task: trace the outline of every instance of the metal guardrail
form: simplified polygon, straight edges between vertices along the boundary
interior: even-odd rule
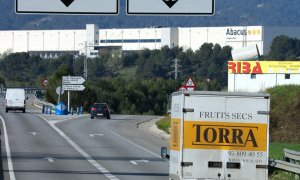
[[[284,151],[284,159],[287,161],[299,161],[298,163],[296,162],[296,164],[299,164],[300,161],[300,152],[291,150],[285,148]]]
[[[284,149],[284,160],[280,160],[272,159],[269,160],[269,166],[272,167],[276,168],[296,174],[295,175],[295,179],[299,180],[300,170],[300,152],[295,151],[287,149]]]

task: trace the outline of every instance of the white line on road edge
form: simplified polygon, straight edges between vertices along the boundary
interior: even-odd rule
[[[87,153],[76,144],[76,143],[57,127],[56,127],[54,123],[52,122],[47,121],[43,116],[37,114],[37,116],[41,117],[44,120],[55,130],[74,148],[84,157],[88,160],[87,161],[95,167],[109,179],[112,180],[117,180],[119,179],[114,176],[106,169],[95,160]]]
[[[16,180],[15,176],[12,162],[10,149],[9,142],[8,138],[7,133],[6,125],[4,119],[3,120],[2,116],[0,116],[1,121],[2,121],[4,133],[5,142],[6,154],[7,154],[8,168],[9,172],[10,180]]]
[[[161,158],[161,156],[156,154],[149,150],[137,144],[136,144],[128,139],[127,139],[120,135],[110,130],[111,129],[106,128],[106,130],[115,135],[121,138],[131,144],[149,153],[157,157]]]

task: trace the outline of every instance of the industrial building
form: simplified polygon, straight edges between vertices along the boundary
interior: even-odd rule
[[[56,57],[66,53],[76,55],[85,54],[89,57],[94,57],[99,55],[99,50],[104,48],[112,49],[116,48],[124,51],[133,50],[141,50],[147,48],[151,50],[160,48],[166,45],[170,47],[179,46],[185,50],[191,48],[193,51],[199,49],[203,43],[217,43],[223,46],[228,45],[233,47],[233,49],[255,45],[257,45],[260,54],[268,53],[273,38],[279,35],[284,34],[291,37],[300,38],[300,28],[294,27],[286,27],[278,28],[274,27],[252,26],[238,26],[216,27],[152,27],[142,28],[120,29],[100,29],[96,24],[87,24],[85,29],[61,30],[22,30],[0,31],[0,54],[5,54],[17,52],[27,52],[45,57]]]

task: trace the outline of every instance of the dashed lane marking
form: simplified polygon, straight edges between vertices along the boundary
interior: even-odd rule
[[[48,121],[42,116],[37,114],[37,116],[41,117],[44,120],[55,130],[59,133],[60,137],[61,136],[75,149],[84,157],[85,157],[87,161],[91,164],[108,178],[108,179],[113,180],[118,180],[118,178],[117,178],[113,175],[105,168],[95,160],[87,153],[82,149],[69,137],[62,131],[57,127],[54,125],[56,124],[50,121]]]

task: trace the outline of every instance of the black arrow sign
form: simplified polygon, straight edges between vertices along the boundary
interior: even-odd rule
[[[75,0],[61,0],[64,4],[66,7],[67,7]]]
[[[163,0],[168,7],[171,8],[172,8],[173,5],[177,3],[176,2],[179,0]]]

